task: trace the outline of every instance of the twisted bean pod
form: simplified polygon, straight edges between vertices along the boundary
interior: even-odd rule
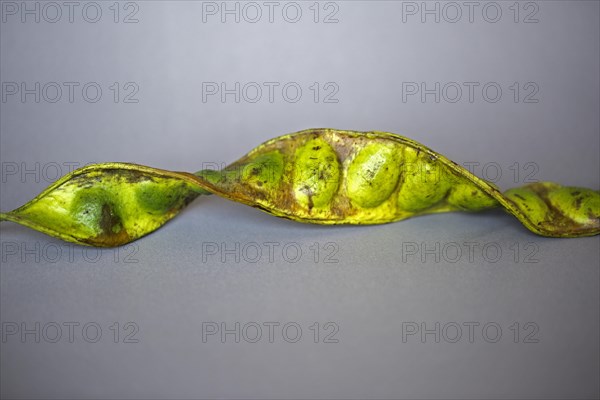
[[[310,129],[269,140],[221,171],[205,170],[194,173],[168,171],[129,163],[105,163],[86,166],[62,177],[30,202],[10,212],[0,214],[0,220],[12,221],[64,240],[86,245],[109,247],[122,245],[137,239],[157,229],[176,215],[197,196],[213,194],[258,208],[272,215],[302,222],[321,224],[376,224],[393,222],[418,215],[454,211],[476,211],[502,207],[531,231],[542,236],[561,237],[591,236],[600,233],[600,193],[591,189],[561,186],[551,182],[540,182],[509,190],[502,194],[496,186],[475,176],[459,165],[419,143],[398,135],[382,132],[360,132],[329,129]]]

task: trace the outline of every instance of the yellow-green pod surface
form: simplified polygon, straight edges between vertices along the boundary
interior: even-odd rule
[[[75,171],[56,182],[27,204],[11,212],[2,215],[2,219],[16,222],[55,237],[81,244],[102,247],[110,247],[125,244],[155,230],[180,212],[180,210],[201,193],[193,176],[185,173],[175,173],[133,164],[115,163],[94,164]]]
[[[175,215],[190,201],[201,194],[214,194],[255,207],[274,215],[302,222],[325,224],[375,224],[392,222],[418,215],[459,210],[464,211],[477,211],[501,206],[516,217],[531,231],[544,236],[567,237],[588,236],[600,233],[600,195],[598,191],[582,188],[571,188],[544,182],[510,190],[504,195],[493,185],[471,174],[460,166],[417,142],[394,134],[382,132],[359,132],[330,129],[311,129],[273,139],[264,143],[221,171],[204,170],[194,174],[166,171],[132,164],[110,163],[88,166],[64,177],[23,207],[0,216],[2,220],[10,220],[70,241],[97,246],[112,246],[124,244],[155,230]]]
[[[495,185],[477,177],[443,156],[412,140],[387,132],[360,132],[329,129],[313,129],[279,137],[262,144],[220,173],[221,181],[211,172],[201,171],[196,174],[200,177],[210,177],[207,189],[224,197],[256,207],[275,215],[302,222],[325,224],[375,224],[393,222],[417,215],[451,211],[478,211],[502,206],[535,233],[546,236],[571,237],[594,235],[600,233],[600,194],[596,191],[582,188],[566,189],[554,183],[539,183],[532,187],[546,189],[533,191],[531,185],[520,190],[532,192],[533,196],[524,202],[502,194]],[[254,170],[257,160],[261,160],[261,172],[272,166],[272,172],[262,185],[248,185],[243,173],[233,174],[234,171]],[[551,204],[550,199],[564,193],[558,201],[564,208]],[[585,200],[575,201],[573,196],[578,196]]]

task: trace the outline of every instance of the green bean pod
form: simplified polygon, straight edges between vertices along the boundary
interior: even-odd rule
[[[478,211],[501,207],[516,217],[531,231],[542,236],[561,237],[591,236],[600,233],[600,192],[589,189],[563,186],[548,182],[541,182],[509,190],[503,195],[496,186],[474,175],[447,158],[412,140],[387,132],[360,132],[329,129],[310,129],[267,141],[221,171],[203,170],[194,174],[162,170],[128,163],[106,163],[87,166],[66,175],[24,206],[0,216],[0,220],[9,220],[68,241],[92,246],[118,246],[135,240],[157,229],[180,212],[187,204],[200,195],[213,194],[257,208],[273,215],[301,222],[321,224],[377,224],[393,222],[419,215],[453,211]]]

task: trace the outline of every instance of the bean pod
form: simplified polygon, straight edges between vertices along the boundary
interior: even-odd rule
[[[378,224],[396,221],[418,215],[454,211],[476,211],[501,207],[516,217],[530,230],[539,235],[557,237],[576,237],[600,234],[600,192],[588,189],[562,186],[554,183],[541,182],[509,190],[502,194],[496,186],[476,176],[443,156],[412,140],[391,133],[346,131],[331,129],[311,129],[273,139],[262,144],[237,161],[220,171],[208,170],[192,173],[168,171],[128,163],[106,163],[87,166],[66,175],[24,206],[0,216],[0,220],[9,220],[68,241],[95,246],[118,246],[135,240],[155,230],[176,215],[197,196],[213,194],[252,206],[276,216],[302,222],[322,224]]]

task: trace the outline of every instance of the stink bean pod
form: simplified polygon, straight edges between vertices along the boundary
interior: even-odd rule
[[[118,246],[137,239],[157,229],[180,212],[188,203],[200,195],[213,194],[260,209],[273,215],[301,222],[321,224],[378,224],[392,222],[419,215],[453,211],[477,211],[502,207],[521,221],[526,228],[539,235],[557,237],[591,236],[600,233],[600,192],[584,188],[564,187],[554,183],[541,182],[509,190],[504,194],[493,184],[475,176],[452,161],[417,142],[401,136],[384,132],[360,132],[331,129],[311,129],[270,139],[221,171],[204,170],[193,173],[167,171],[129,163],[109,163],[90,165],[64,176],[27,204],[10,212],[0,214],[0,219],[12,221],[68,241],[95,246]]]

